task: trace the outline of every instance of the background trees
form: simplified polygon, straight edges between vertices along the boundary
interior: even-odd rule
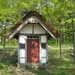
[[[3,22],[7,20],[8,21],[8,25],[6,29],[7,29],[7,31],[19,20],[29,11],[36,11],[40,13],[42,16],[43,14],[43,18],[46,18],[55,28],[56,26],[56,30],[57,28],[60,33],[60,24],[61,24],[62,30],[62,43],[73,43],[73,31],[72,20],[74,20],[75,22],[75,1],[73,0],[0,0],[0,41],[3,41],[1,40],[3,36]],[[61,23],[60,22],[61,19]]]

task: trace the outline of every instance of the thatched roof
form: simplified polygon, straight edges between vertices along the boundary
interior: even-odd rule
[[[59,37],[59,33],[58,32],[47,20],[43,19],[41,15],[35,11],[31,11],[27,13],[26,16],[25,16],[15,25],[14,26],[14,27],[10,29],[11,30],[7,32],[6,35],[8,38],[11,34],[12,36],[12,32],[13,34],[18,28],[19,27],[30,17],[33,16],[35,16],[47,27],[53,35],[57,38]],[[14,37],[16,35],[15,33]]]

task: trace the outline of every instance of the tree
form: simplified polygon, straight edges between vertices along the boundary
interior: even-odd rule
[[[63,43],[67,42],[66,43],[70,42],[69,40],[71,40],[71,42],[73,42],[71,39],[72,39],[72,31],[71,33],[72,29],[71,20],[72,20],[70,16],[70,14],[73,14],[75,16],[74,14],[75,10],[74,7],[75,9],[75,1],[73,0],[0,0],[0,22],[4,23],[3,22],[3,21],[8,20],[13,23],[13,25],[19,20],[29,11],[36,11],[40,13],[43,17],[44,18],[46,18],[55,28],[56,26],[56,30],[57,28],[59,32],[60,28],[59,24],[60,26],[59,20],[61,17],[62,31],[62,35],[63,33],[62,39]],[[72,19],[75,21],[75,17]]]

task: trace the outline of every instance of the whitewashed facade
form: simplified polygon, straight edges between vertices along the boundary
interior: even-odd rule
[[[18,48],[18,61],[22,64],[28,63],[27,60],[27,39],[37,39],[39,40],[39,62],[37,63],[46,63],[48,59],[47,48],[47,38],[46,33],[47,33],[45,29],[41,26],[41,23],[38,23],[41,21],[37,21],[39,20],[35,17],[30,17],[26,22],[28,21],[29,23],[25,25],[24,26],[20,31],[20,34],[18,40],[19,41],[18,44],[19,48],[18,46],[19,50]],[[19,46],[24,45],[24,47],[22,50],[21,47]],[[44,48],[42,47],[44,44]],[[37,38],[37,37],[38,37],[39,38]]]
[[[9,39],[13,37],[17,38],[15,37],[17,37],[18,41],[18,62],[21,64],[33,63],[46,64],[48,60],[48,47],[47,49],[48,45],[47,46],[48,35],[49,35],[54,38],[58,38],[58,34],[56,30],[50,25],[49,24],[47,21],[44,22],[41,17],[37,12],[33,11],[32,13],[32,11],[28,13],[25,17],[21,19],[22,20],[18,23],[6,34]]]

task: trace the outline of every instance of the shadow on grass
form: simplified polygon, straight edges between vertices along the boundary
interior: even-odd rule
[[[62,54],[62,58],[59,57],[59,51],[57,50],[53,51],[55,50],[49,50],[49,63],[47,67],[47,70],[51,73],[53,73],[53,75],[64,75],[62,74],[67,75],[75,75],[75,71],[74,73],[75,69],[74,67],[75,65],[74,64],[73,57],[70,56],[70,50],[63,50]]]
[[[17,55],[15,49],[13,53],[13,51],[8,52],[10,51],[3,51],[5,52],[1,51],[0,52],[0,75],[13,75],[10,73],[10,69],[11,70],[16,66],[17,60]]]
[[[17,58],[17,52],[14,50],[14,51],[4,51],[4,55],[2,55],[3,54],[3,51],[2,52],[0,52],[1,55],[0,56],[1,59],[0,59],[0,68],[2,63],[3,65],[13,65],[13,66],[16,66],[16,63],[18,62],[18,58]],[[0,69],[1,69],[1,68]]]
[[[28,74],[29,75],[75,75],[75,69],[73,59],[69,54],[70,54],[70,51],[68,50],[63,50],[62,54],[63,54],[62,58],[60,60],[59,55],[59,51],[57,50],[49,50],[48,54],[49,54],[48,58],[49,56],[48,63],[45,69],[41,70],[43,69],[38,69],[30,68],[25,70],[24,72],[27,72],[26,75]],[[8,56],[6,57],[5,58],[1,60],[0,65],[0,70],[4,69],[5,67],[6,69],[5,73],[7,70],[7,66],[13,65],[11,66],[16,67],[17,59],[18,59],[15,51],[13,54],[8,52],[4,54]],[[23,73],[23,70],[22,72],[20,68],[20,73]],[[18,75],[18,73],[14,74],[12,75]],[[15,57],[16,54],[16,59]]]
[[[36,69],[29,70],[31,69],[27,70],[31,72],[31,75],[52,75],[54,74],[50,73],[45,69],[46,70],[40,70],[38,69],[34,70]]]

